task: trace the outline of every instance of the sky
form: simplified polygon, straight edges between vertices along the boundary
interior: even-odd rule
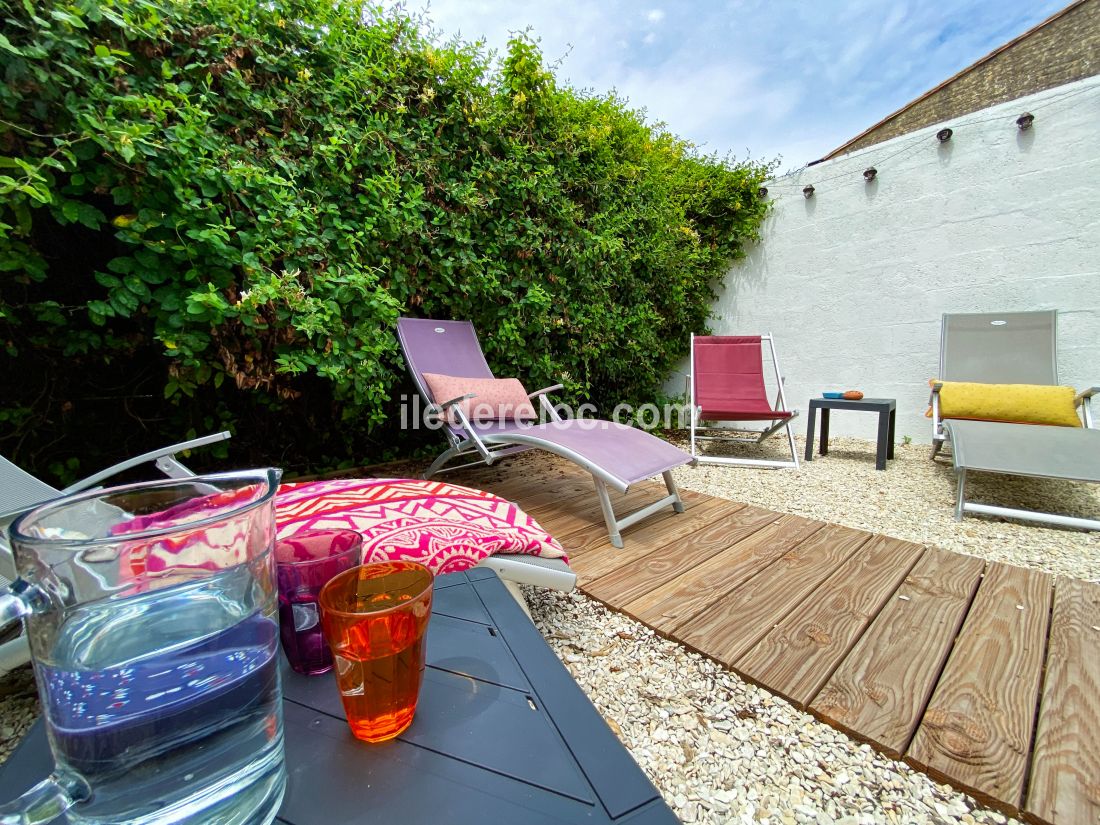
[[[465,41],[485,40],[486,46],[502,54],[511,33],[529,28],[561,83],[602,94],[613,91],[646,114],[648,122],[664,122],[673,134],[697,144],[703,152],[767,161],[780,158],[779,171],[796,168],[824,155],[947,78],[1066,5],[1070,0],[909,0],[685,0],[681,2],[610,0],[432,0],[431,5],[405,0],[408,12],[424,12],[443,40],[458,34]]]

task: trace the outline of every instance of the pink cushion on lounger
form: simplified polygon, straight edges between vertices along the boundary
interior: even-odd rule
[[[472,378],[429,373],[422,374],[436,404],[441,404],[464,395],[474,395],[459,404],[465,415],[472,421],[529,420],[535,418],[535,412],[524,387],[518,379]],[[446,418],[449,423],[457,423],[452,409],[448,410]]]

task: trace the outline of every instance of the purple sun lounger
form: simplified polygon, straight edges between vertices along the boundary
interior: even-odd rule
[[[450,445],[423,474],[427,479],[455,459],[471,457],[475,459],[446,469],[451,470],[483,464],[490,465],[499,458],[536,447],[566,458],[591,472],[612,545],[623,548],[621,531],[670,505],[679,513],[684,508],[670,470],[693,461],[689,454],[641,430],[607,421],[592,419],[562,419],[546,396],[563,386],[559,384],[529,394],[531,401],[537,398],[549,420],[542,423],[495,422],[471,423],[457,403],[464,399],[434,399],[422,375],[430,373],[481,379],[494,377],[485,359],[475,331],[471,322],[404,318],[398,320],[398,335],[410,373],[420,393],[438,414],[453,407],[458,423],[444,425],[443,431]],[[649,505],[619,519],[615,516],[607,486],[624,493],[636,482],[662,475],[668,494]]]

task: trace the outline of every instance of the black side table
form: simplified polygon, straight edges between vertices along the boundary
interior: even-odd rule
[[[812,461],[816,414],[820,409],[821,419],[821,429],[819,455],[827,455],[828,449],[830,411],[834,409],[878,412],[876,470],[886,470],[886,460],[894,458],[895,421],[896,399],[881,399],[865,398],[858,400],[812,398],[809,404],[805,457],[806,462]]]

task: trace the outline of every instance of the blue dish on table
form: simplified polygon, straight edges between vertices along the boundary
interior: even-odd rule
[[[826,399],[842,399],[845,393],[841,392],[823,392],[822,397]]]

